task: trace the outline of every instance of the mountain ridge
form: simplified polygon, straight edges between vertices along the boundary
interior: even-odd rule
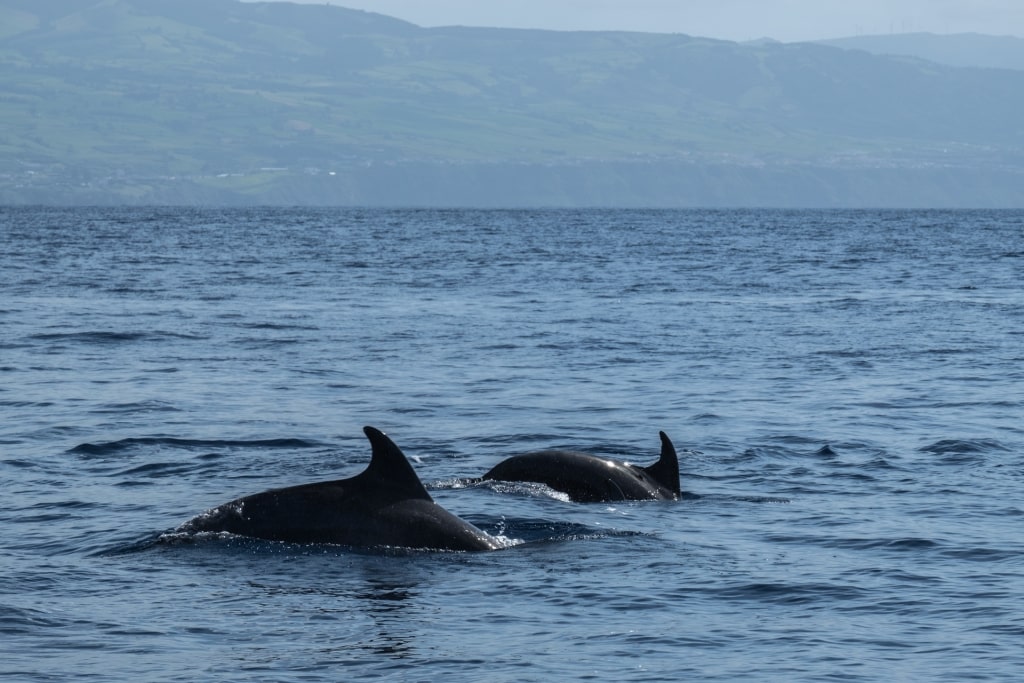
[[[921,32],[889,35],[870,35],[813,41],[818,44],[846,49],[862,50],[877,55],[891,55],[910,56],[950,66],[963,67],[1024,70],[1024,39],[1012,36],[993,36],[975,33],[939,34]]]
[[[1019,205],[1024,135],[1016,113],[1024,109],[1024,73],[960,68],[815,44],[742,44],[676,34],[530,31],[521,29],[423,28],[391,17],[329,5],[238,2],[234,0],[55,0],[40,7],[26,0],[0,0],[0,87],[0,201],[227,203],[454,203],[559,204],[685,205],[771,203],[762,189],[780,184],[786,205],[824,201],[831,205],[899,203],[884,187],[904,186],[906,201]],[[936,191],[937,178],[959,174],[961,191]],[[907,174],[906,182],[879,181],[897,169]],[[499,188],[482,188],[479,178],[493,178]]]

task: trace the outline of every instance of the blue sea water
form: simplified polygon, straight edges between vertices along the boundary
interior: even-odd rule
[[[1024,665],[1024,212],[918,211],[447,211],[323,209],[0,208],[0,679],[14,681],[428,681],[675,680],[744,681],[1012,680]],[[381,427],[403,448],[438,503],[515,545],[492,553],[372,551],[223,539],[192,541],[165,534],[207,507],[268,488],[351,476],[368,463],[362,425]],[[508,455],[551,446],[580,449],[646,464],[657,458],[659,429],[668,432],[680,452],[684,500],[671,503],[574,504],[538,487],[467,483]]]

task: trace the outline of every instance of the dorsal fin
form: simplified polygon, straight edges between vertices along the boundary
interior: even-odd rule
[[[432,501],[432,499],[405,455],[400,449],[385,433],[371,426],[365,426],[363,430],[371,444],[372,450],[371,461],[366,470],[358,476],[371,479],[394,490],[398,489],[409,498],[417,498]]]
[[[654,464],[643,469],[661,485],[674,493],[678,498],[681,494],[678,459],[674,446],[666,433],[660,430],[659,434],[661,441],[661,454],[659,460]]]

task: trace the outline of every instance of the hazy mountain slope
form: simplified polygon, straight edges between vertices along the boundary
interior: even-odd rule
[[[1024,39],[1010,36],[992,36],[970,33],[943,35],[927,33],[870,35],[819,41],[819,44],[848,49],[857,49],[880,55],[898,55],[915,57],[950,66],[1010,69],[1024,70]]]
[[[799,204],[800,187],[810,197],[871,203],[869,189],[858,189],[872,169],[961,170],[993,187],[1015,187],[1024,145],[1024,72],[948,68],[920,61],[809,44],[747,45],[674,35],[449,28],[423,29],[392,18],[325,5],[254,4],[225,0],[0,0],[0,201],[258,201],[421,203],[425,197],[460,202],[488,195],[514,203],[680,203],[684,184],[724,203],[765,202],[757,184],[778,185]],[[820,189],[809,169],[833,169],[847,190]],[[497,191],[479,185],[483,177],[502,185]],[[789,176],[798,191],[784,188]]]

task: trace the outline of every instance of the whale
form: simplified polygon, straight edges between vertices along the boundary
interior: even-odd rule
[[[562,450],[547,450],[512,456],[501,462],[483,475],[482,480],[540,483],[567,495],[574,502],[602,502],[636,500],[678,500],[681,494],[677,453],[669,437],[663,431],[659,433],[661,443],[661,452],[658,461],[646,468],[625,462],[581,452]]]
[[[183,534],[226,533],[272,541],[305,544],[334,544],[366,548],[388,547],[452,551],[488,551],[506,547],[499,540],[438,505],[427,492],[404,453],[385,433],[367,425],[363,430],[371,445],[372,452],[369,464],[364,471],[350,478],[279,488],[241,497],[208,510],[185,522],[175,531]]]

